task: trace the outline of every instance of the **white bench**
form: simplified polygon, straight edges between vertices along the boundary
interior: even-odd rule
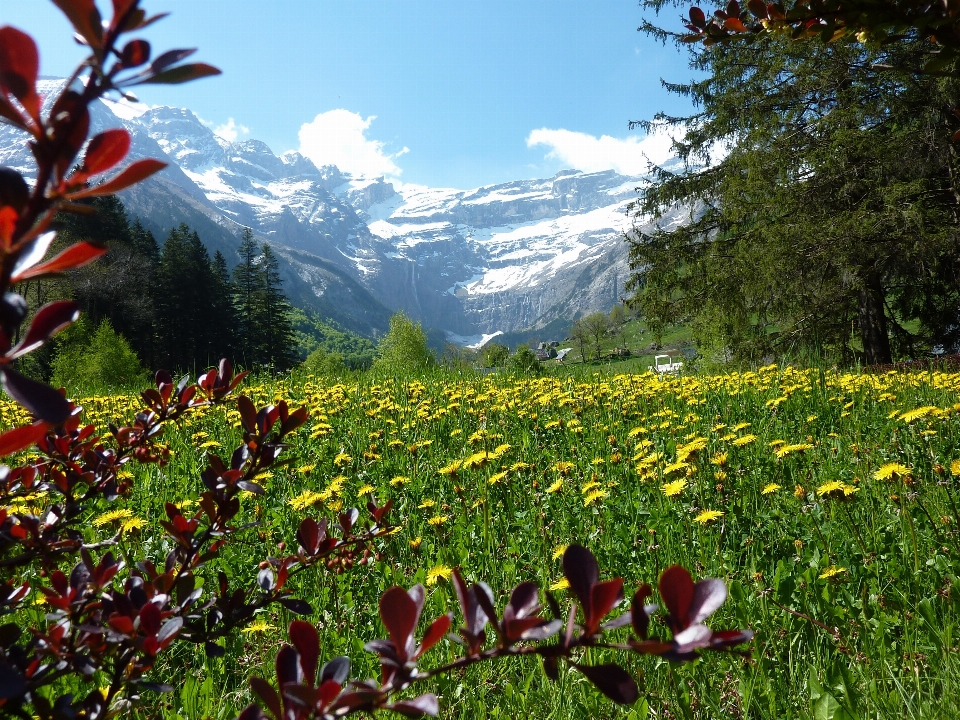
[[[657,355],[655,358],[654,365],[648,366],[649,370],[657,372],[659,374],[679,372],[683,367],[683,361],[673,361],[669,355]]]

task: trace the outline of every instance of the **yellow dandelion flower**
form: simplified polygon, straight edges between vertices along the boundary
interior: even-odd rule
[[[605,491],[601,490],[595,490],[587,494],[584,498],[584,506],[586,507],[604,498],[608,497],[609,493]]]
[[[847,572],[847,568],[835,566],[832,565],[827,568],[819,575],[819,579],[830,579]]]
[[[737,447],[743,447],[752,443],[757,440],[757,436],[752,434],[748,434],[738,438],[734,440],[732,444]]]
[[[435,515],[428,520],[428,524],[432,526],[439,526],[445,524],[449,520],[449,516],[439,515]]]
[[[940,410],[935,406],[923,406],[918,408],[905,412],[900,415],[900,420],[901,420],[907,423],[911,423],[916,420],[938,412]]]
[[[765,485],[761,491],[761,494],[766,495],[772,494],[776,492],[781,489],[781,486],[775,483],[770,483]]]
[[[559,491],[563,486],[563,482],[562,478],[555,481],[551,486],[547,488],[546,493],[554,493]]]
[[[671,475],[685,470],[690,467],[688,463],[681,461],[672,463],[664,467],[662,473],[665,478]]]
[[[496,484],[500,482],[506,478],[508,474],[506,471],[502,471],[493,475],[488,479],[488,483],[492,485]]]
[[[719,467],[723,467],[727,463],[728,459],[728,454],[725,452],[719,452],[714,454],[710,461],[710,463]]]
[[[686,478],[681,478],[681,479],[662,485],[662,492],[668,497],[674,497],[680,494],[688,484]]]
[[[418,509],[428,509],[434,507],[437,503],[432,499],[425,499],[418,507]]]
[[[549,586],[549,590],[554,591],[561,591],[569,588],[570,586],[569,581],[564,577],[555,582]]]
[[[342,452],[336,455],[333,462],[336,467],[343,467],[352,463],[353,459],[349,454]]]
[[[403,476],[397,476],[390,480],[390,486],[397,486],[405,484],[410,482],[410,478]]]
[[[360,487],[357,492],[357,496],[361,497],[365,495],[373,493],[375,491],[375,487],[371,485],[367,484]]]
[[[513,472],[517,472],[528,469],[532,466],[527,463],[523,462],[516,462],[510,466],[509,470]]]
[[[203,449],[217,447],[221,447],[220,443],[214,440],[210,440],[203,443],[198,446],[199,449]]]
[[[94,519],[92,524],[97,527],[101,527],[118,521],[126,520],[133,517],[132,512],[127,509],[118,509],[106,513]]]
[[[436,585],[439,579],[449,580],[452,576],[452,568],[444,565],[439,565],[432,568],[427,572],[426,585]]]
[[[879,480],[892,480],[911,476],[912,471],[902,464],[894,462],[883,464],[874,474],[874,479]]]
[[[774,453],[779,460],[788,455],[795,453],[802,453],[812,448],[813,444],[792,444],[790,445],[784,445],[778,448]]]
[[[552,556],[552,560],[556,561],[561,558],[568,548],[568,544],[560,544],[553,549]]]
[[[693,520],[693,522],[703,525],[714,521],[723,516],[723,512],[715,510],[702,510]]]
[[[952,474],[956,476],[960,477],[960,459],[951,461],[950,468]]]
[[[422,541],[422,537],[419,536],[414,539],[408,541],[409,545],[412,549],[417,550],[420,548]]]
[[[324,500],[323,496],[321,494],[311,490],[306,490],[296,497],[290,500],[289,503],[293,508],[295,510],[300,511],[312,506]]]
[[[776,439],[767,444],[774,449],[781,447],[779,446],[787,445],[787,441],[780,439]]]
[[[146,521],[137,517],[132,517],[122,522],[120,529],[120,533],[126,533],[141,529],[147,525]]]
[[[731,428],[731,432],[738,432],[751,426],[751,423],[747,422],[741,422]]]
[[[267,632],[275,629],[275,626],[272,625],[263,620],[255,620],[246,627],[241,630],[242,633],[247,634],[255,634]]]
[[[795,484],[794,496],[799,499],[803,499],[806,495],[806,490],[799,484]]]
[[[569,475],[574,468],[575,467],[574,463],[567,461],[557,462],[554,466],[554,470],[558,473],[563,476]]]
[[[315,469],[316,465],[314,464],[308,464],[302,466],[298,468],[297,472],[300,474],[309,474]]]

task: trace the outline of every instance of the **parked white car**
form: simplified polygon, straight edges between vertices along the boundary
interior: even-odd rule
[[[654,365],[648,367],[649,370],[657,372],[659,374],[679,372],[683,367],[683,361],[675,361],[668,355],[657,355],[655,358]]]

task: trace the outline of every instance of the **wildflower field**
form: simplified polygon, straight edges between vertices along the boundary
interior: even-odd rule
[[[728,582],[730,596],[713,623],[753,629],[752,659],[711,653],[696,663],[676,667],[661,659],[618,658],[639,676],[642,699],[632,707],[614,706],[576,673],[564,672],[554,687],[535,658],[478,666],[436,681],[442,717],[625,718],[877,718],[956,717],[960,712],[960,395],[960,374],[940,372],[867,374],[769,367],[753,372],[683,377],[597,374],[585,377],[436,374],[406,381],[366,378],[346,384],[309,377],[245,388],[257,405],[282,399],[311,413],[284,453],[286,463],[259,478],[266,494],[243,496],[238,523],[252,526],[212,567],[235,564],[231,572],[250,574],[248,559],[278,554],[304,516],[333,517],[345,508],[393,499],[396,530],[369,553],[296,577],[298,596],[312,602],[324,656],[350,655],[360,678],[378,672],[375,658],[362,650],[365,641],[382,636],[376,600],[386,587],[424,582],[428,589],[426,617],[453,609],[452,568],[501,592],[528,578],[558,594],[567,592],[559,559],[570,542],[589,546],[607,572],[623,575],[628,586],[654,581],[662,569],[675,563]],[[120,534],[121,548],[139,546],[159,564],[167,550],[160,525],[167,501],[187,510],[196,507],[204,453],[227,454],[241,442],[238,411],[218,408],[195,412],[165,434],[172,452],[167,466],[128,464],[133,493],[86,523],[90,540]],[[247,677],[268,675],[290,617],[282,610],[261,613],[217,659],[181,647],[154,672],[154,679],[175,685],[175,693],[148,698],[152,717],[230,718],[250,700]],[[135,397],[92,397],[81,400],[87,420],[101,428],[129,417],[140,407]],[[13,403],[2,407],[5,428],[23,420]],[[440,643],[432,662],[441,665],[448,650]]]

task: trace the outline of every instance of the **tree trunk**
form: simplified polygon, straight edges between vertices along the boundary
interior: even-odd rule
[[[892,359],[884,307],[884,296],[879,277],[875,271],[871,270],[867,273],[863,286],[859,292],[858,320],[866,365],[887,364],[892,363]]]

